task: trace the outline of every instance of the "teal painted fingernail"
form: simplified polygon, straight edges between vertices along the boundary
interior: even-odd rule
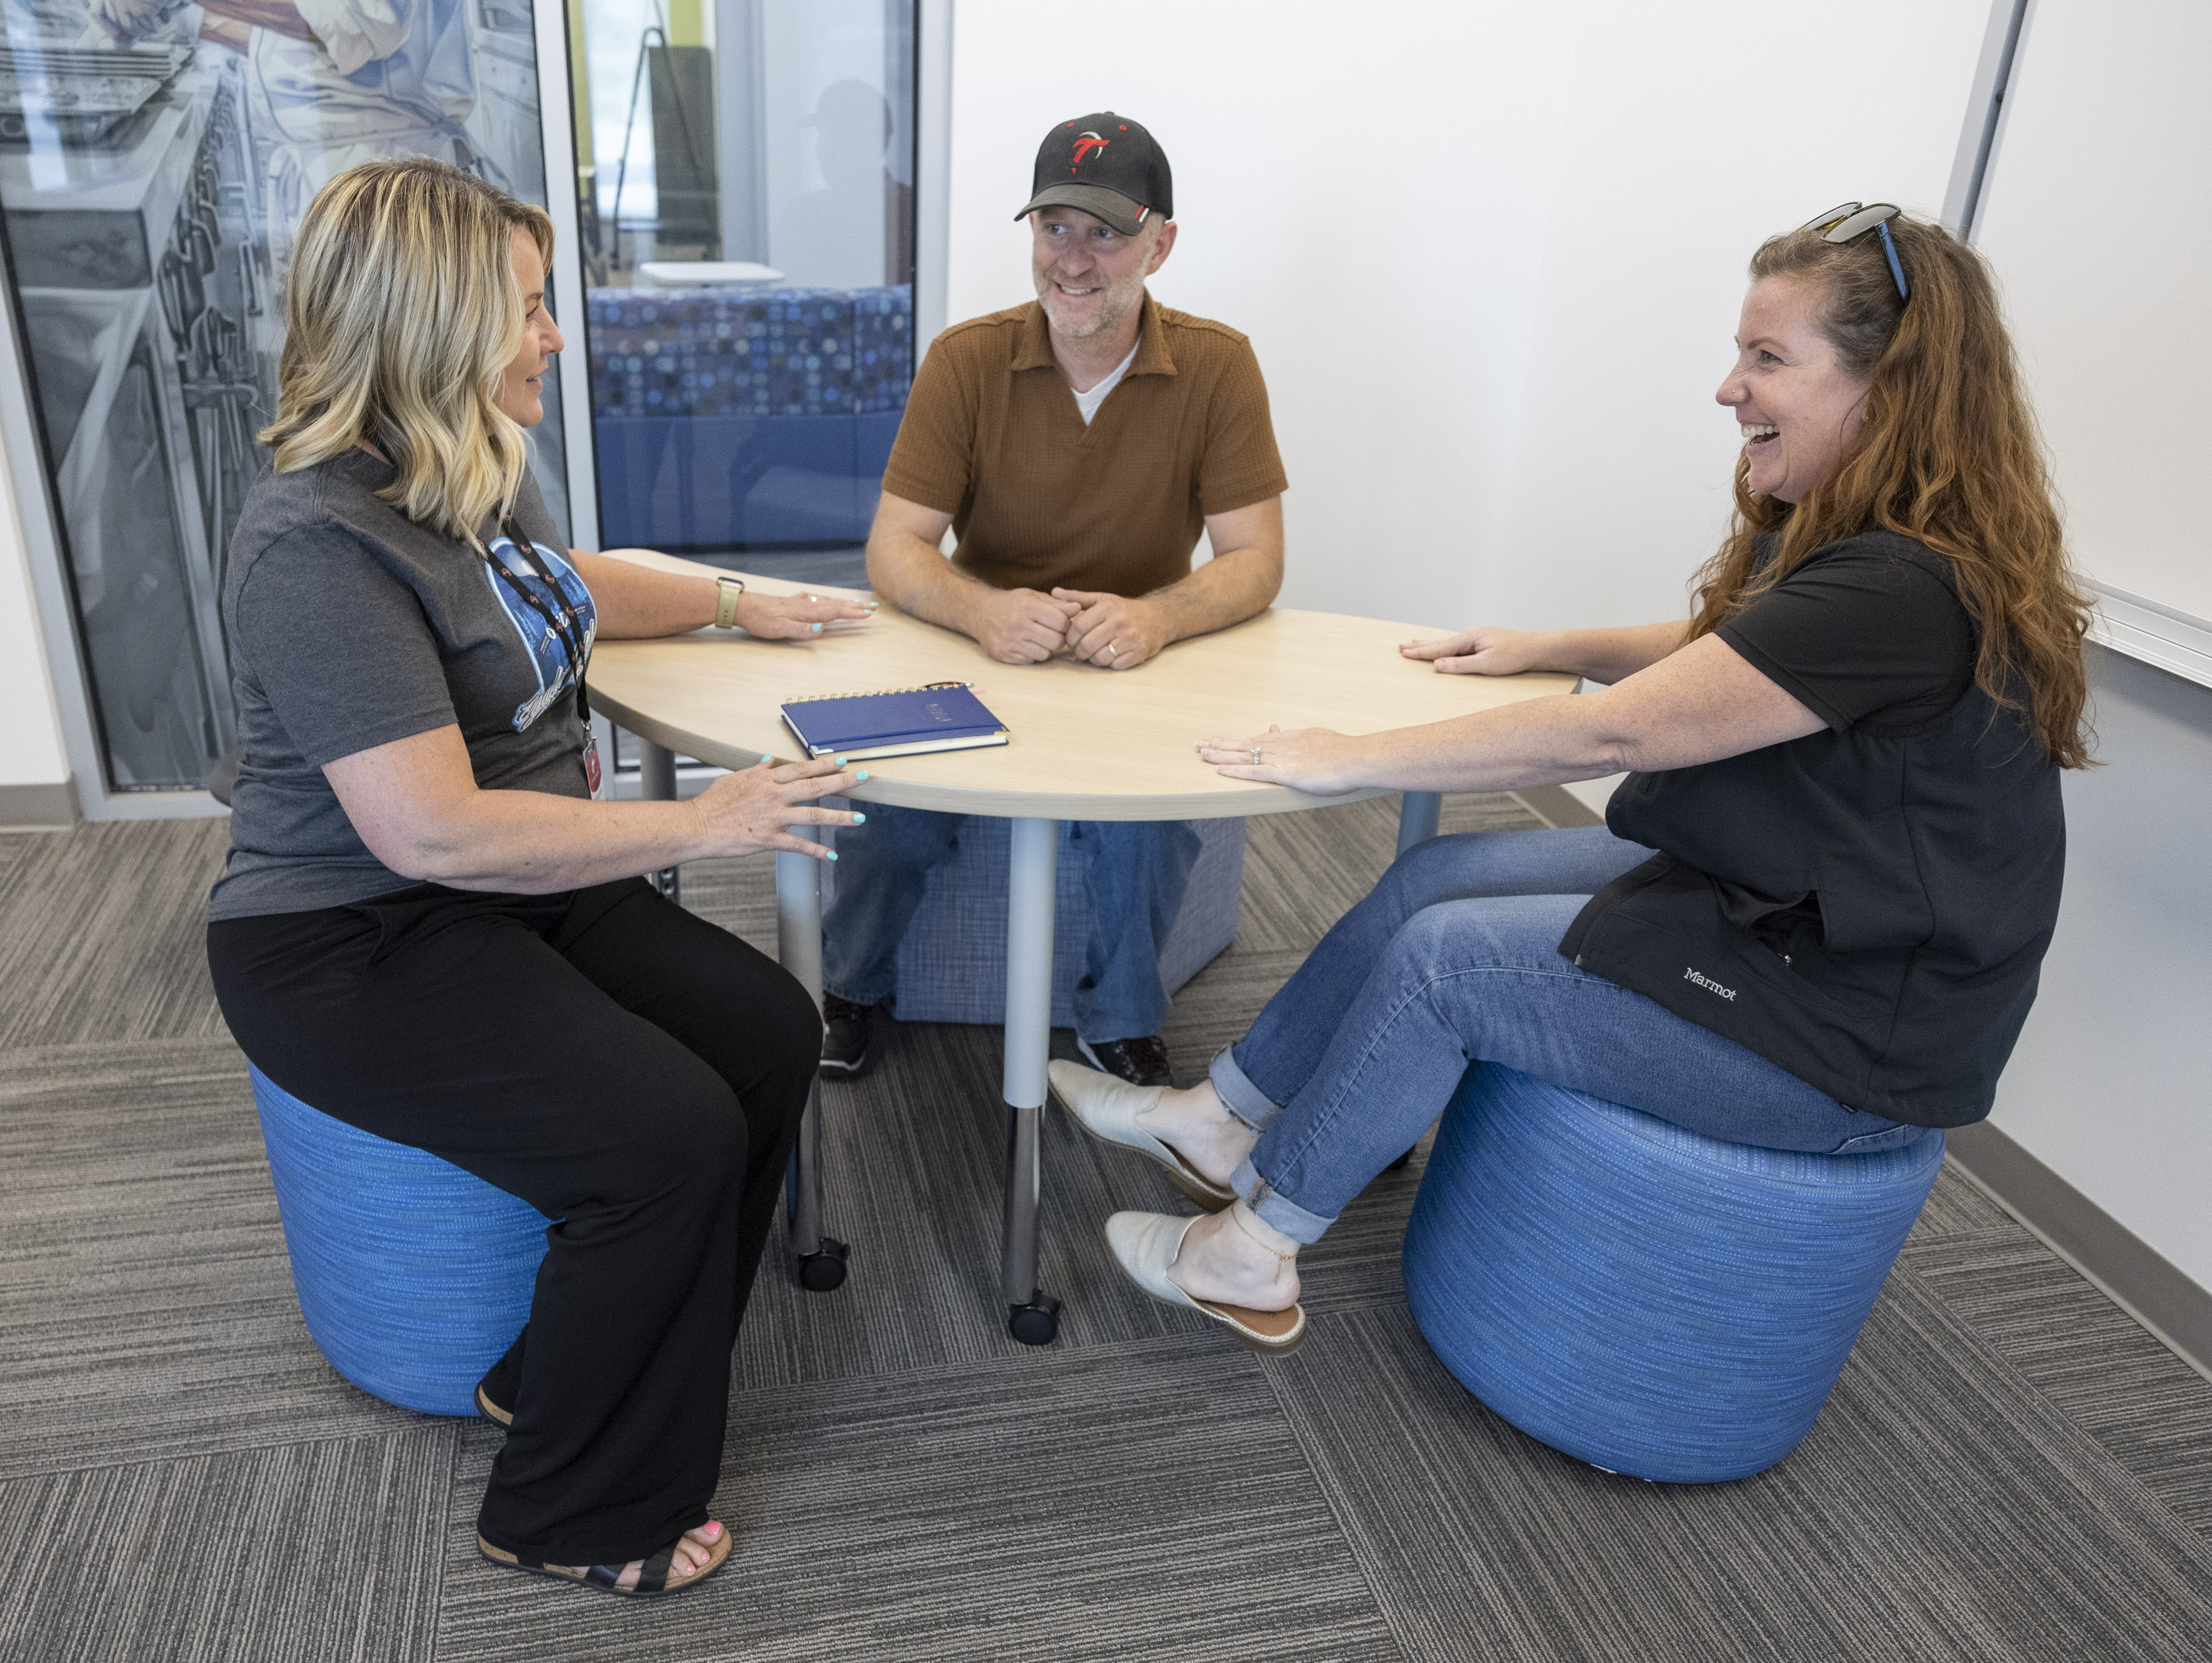
[[[836,850],[830,850],[827,855],[827,859],[832,862],[836,861],[839,857]]]
[[[841,769],[845,766],[848,758],[843,755],[838,755],[834,758],[835,764]]]
[[[857,782],[866,782],[871,777],[866,770],[861,770],[857,771],[855,777]]]
[[[853,816],[852,823],[857,825],[865,823],[866,818],[865,813],[855,812]]]
[[[817,623],[811,625],[811,630],[815,633],[820,633],[823,627],[821,624]]]

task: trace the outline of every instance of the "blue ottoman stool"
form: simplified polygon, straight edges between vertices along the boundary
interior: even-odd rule
[[[1444,1114],[1403,1245],[1403,1275],[1414,1319],[1443,1361],[1482,1402],[1538,1441],[1605,1470],[1676,1483],[1729,1480],[1761,1471],[1794,1449],[1814,1422],[1936,1177],[1944,1148],[1940,1131],[1899,1149],[1856,1156],[1801,1154],[1723,1143],[1633,1111],[1490,1063],[1471,1069]]]
[[[525,1202],[426,1152],[377,1137],[310,1108],[252,1068],[250,1071],[301,1313],[318,1348],[339,1373],[366,1392],[404,1407],[441,1416],[473,1415],[475,1386],[526,1325],[548,1221]]]
[[[979,817],[962,831],[960,852],[928,874],[922,899],[897,950],[893,1008],[900,1021],[1000,1024],[1006,1011],[1006,893],[1009,874],[1010,821]],[[1181,909],[1161,949],[1159,965],[1164,986],[1171,996],[1233,941],[1239,924],[1246,824],[1241,818],[1192,821],[1201,845]],[[1080,856],[1070,853],[1070,825],[1061,823],[1057,869],[1051,1025],[1073,1028],[1076,985],[1084,971],[1092,913]],[[835,868],[823,874],[825,907],[835,894]]]

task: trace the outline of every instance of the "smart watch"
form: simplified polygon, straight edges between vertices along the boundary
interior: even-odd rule
[[[743,580],[728,576],[716,578],[718,588],[718,600],[714,623],[714,627],[726,629],[736,628],[736,612],[738,600],[746,589]]]

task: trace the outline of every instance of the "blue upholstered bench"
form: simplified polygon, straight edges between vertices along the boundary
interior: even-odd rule
[[[962,832],[959,853],[930,873],[924,899],[897,954],[894,1012],[900,1020],[997,1024],[1005,1020],[1006,903],[1011,822],[1002,819],[976,818]],[[1170,996],[1232,942],[1238,924],[1246,827],[1242,818],[1192,821],[1202,844],[1182,905],[1161,954],[1163,981]],[[1070,827],[1062,824],[1055,896],[1052,1024],[1074,1026],[1073,991],[1083,971],[1091,916],[1080,859],[1069,854]],[[823,875],[824,906],[834,897],[836,868],[831,865]]]
[[[730,288],[591,289],[587,295],[588,340],[604,539],[610,547],[635,545],[668,549],[865,540],[912,376],[912,289],[902,285],[856,289]]]
[[[1488,1063],[1471,1069],[1444,1115],[1407,1230],[1402,1263],[1411,1309],[1429,1343],[1455,1375],[1492,1409],[1540,1441],[1605,1470],[1667,1482],[1711,1482],[1747,1476],[1778,1461],[1801,1441],[1817,1417],[1939,1172],[1945,1140],[1935,1131],[1899,1149],[1853,1156],[1796,1154],[1719,1142],[1639,1112]]]
[[[526,1203],[426,1152],[379,1138],[318,1112],[283,1090],[255,1068],[250,1073],[302,1317],[316,1345],[337,1372],[366,1392],[407,1408],[451,1416],[475,1414],[474,1386],[525,1326],[549,1221]]]

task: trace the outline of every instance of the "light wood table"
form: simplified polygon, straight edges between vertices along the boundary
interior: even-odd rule
[[[868,762],[869,782],[848,794],[860,801],[1011,819],[1004,1098],[1010,1112],[1002,1288],[1015,1338],[1043,1344],[1056,1334],[1058,1303],[1036,1286],[1041,1115],[1046,1099],[1058,822],[1066,819],[1153,821],[1283,813],[1384,794],[1372,789],[1328,799],[1218,775],[1194,753],[1200,736],[1263,733],[1271,722],[1358,733],[1425,722],[1573,689],[1573,678],[1544,673],[1504,678],[1443,676],[1396,653],[1402,640],[1449,632],[1443,628],[1277,608],[1227,630],[1177,644],[1134,672],[1108,672],[1060,655],[1041,666],[994,662],[972,639],[908,617],[886,602],[871,624],[832,628],[804,642],[765,643],[709,632],[660,641],[601,643],[589,678],[593,706],[643,741],[647,795],[673,795],[675,754],[732,769],[799,752],[777,708],[791,697],[967,681],[1011,731],[1009,746]],[[811,856],[775,856],[781,960],[821,1002],[819,867]],[[843,1248],[822,1234],[818,1111],[809,1104],[790,1200],[792,1239],[807,1286],[833,1287],[842,1280]],[[1400,850],[1435,833],[1440,801],[1435,794],[1407,794],[1401,812]],[[859,592],[746,576],[761,592],[855,594]],[[711,570],[665,556],[631,556],[670,570]]]

